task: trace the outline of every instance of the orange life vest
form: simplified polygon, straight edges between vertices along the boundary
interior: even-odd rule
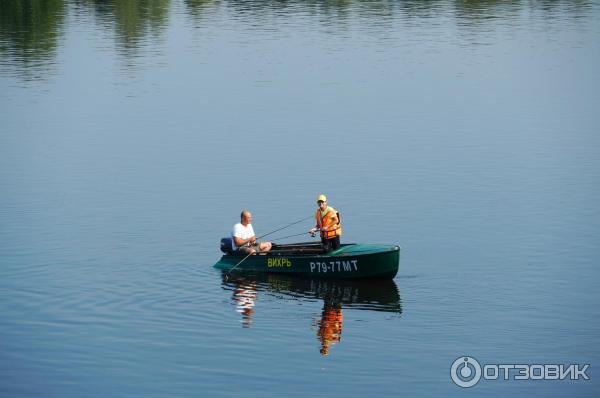
[[[322,218],[321,215],[321,210],[317,209],[315,216],[318,228],[322,229],[326,229],[325,231],[321,230],[321,237],[327,239],[331,239],[337,236],[341,236],[342,232],[341,226],[339,222],[339,218],[335,209],[331,207],[327,207],[325,214]]]

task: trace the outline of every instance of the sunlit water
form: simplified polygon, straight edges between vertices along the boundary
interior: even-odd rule
[[[598,396],[600,392],[599,248],[600,224],[600,3],[592,1],[135,1],[0,1],[0,396],[20,396],[259,396]],[[321,191],[342,214],[345,241],[402,245],[399,275],[391,282],[348,283],[257,275],[225,279],[212,265],[219,259],[218,240],[228,234],[243,207],[253,211],[255,231],[262,235],[311,214]],[[467,354],[484,363],[590,364],[589,381],[482,381],[471,389],[460,389],[449,379],[452,361]],[[310,229],[311,221],[281,231],[281,237]]]

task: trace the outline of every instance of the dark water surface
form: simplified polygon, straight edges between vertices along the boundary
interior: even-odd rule
[[[0,397],[329,396],[525,396],[600,396],[600,288],[600,4],[596,1],[348,1],[17,0],[0,2]],[[387,283],[335,282],[257,275],[227,280],[211,266],[219,259],[218,242],[236,221],[242,207],[253,211],[255,231],[260,235],[311,214],[321,191],[342,214],[345,242],[391,243],[402,246],[399,276]],[[484,364],[590,364],[588,380],[547,381],[485,380],[465,390],[451,383],[450,365],[462,355],[471,355]],[[281,231],[281,237],[310,229],[311,221]]]

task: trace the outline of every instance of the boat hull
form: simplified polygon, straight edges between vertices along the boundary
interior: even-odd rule
[[[323,278],[342,278],[346,279],[365,278],[392,278],[397,274],[399,266],[399,256],[400,250],[399,246],[362,244],[344,244],[341,248],[333,252],[316,254],[288,253],[275,251],[262,255],[255,255],[247,256],[226,254],[215,264],[215,268],[226,270],[260,272],[302,275]]]

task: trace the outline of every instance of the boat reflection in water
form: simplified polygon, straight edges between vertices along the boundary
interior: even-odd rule
[[[298,300],[323,300],[323,307],[320,318],[314,320],[313,325],[317,331],[316,335],[320,343],[320,354],[328,355],[331,347],[341,341],[344,318],[343,309],[367,310],[402,314],[402,309],[400,296],[398,288],[394,281],[390,279],[347,280],[315,279],[297,276],[278,274],[258,274],[228,275],[223,271],[222,276],[222,288],[233,291],[232,298],[236,309],[242,316],[242,327],[250,327],[253,321],[255,302],[260,294],[278,297],[286,296]]]

